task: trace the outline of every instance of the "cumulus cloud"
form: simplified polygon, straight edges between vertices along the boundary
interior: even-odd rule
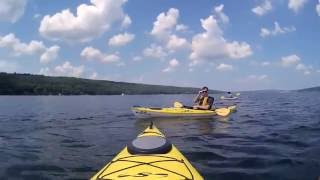
[[[261,28],[260,35],[262,37],[275,36],[281,34],[285,34],[287,33],[296,31],[296,28],[294,26],[288,27],[281,27],[278,22],[274,22],[274,29],[272,30],[270,30],[266,28]]]
[[[289,0],[288,4],[288,8],[292,10],[296,13],[302,8],[303,8],[303,7],[307,1],[308,0]]]
[[[103,63],[110,63],[117,62],[121,59],[120,58],[117,53],[111,54],[105,54],[101,52],[101,51],[90,46],[83,49],[80,55],[81,57],[87,60],[97,60]]]
[[[254,8],[252,8],[252,12],[259,16],[263,16],[264,15],[270,11],[272,10],[272,5],[270,1],[269,0],[265,0],[262,4],[257,6]]]
[[[270,62],[266,61],[265,61],[261,63],[261,66],[269,66],[270,64]]]
[[[135,61],[141,61],[142,59],[142,57],[140,56],[135,56],[135,58],[134,56],[132,60]]]
[[[176,26],[176,31],[180,31],[183,32],[188,30],[188,26],[187,26],[183,24],[179,24],[177,25]]]
[[[40,62],[43,63],[47,63],[57,58],[60,48],[59,46],[55,45],[48,48],[44,45],[42,41],[38,41],[32,40],[32,41],[28,43],[24,43],[19,40],[21,39],[16,38],[14,34],[11,33],[5,36],[0,36],[0,47],[5,48],[7,48],[11,50],[15,56],[28,55],[40,55]]]
[[[283,67],[287,67],[298,64],[301,59],[300,57],[295,54],[291,54],[293,55],[286,56],[281,58],[281,63]]]
[[[225,23],[229,23],[229,17],[223,12],[224,6],[222,3],[221,5],[214,7],[214,12],[217,18],[218,19],[222,21],[220,22],[227,24]]]
[[[132,23],[132,22],[131,18],[127,15],[126,14],[121,24],[121,27],[125,28],[129,27]]]
[[[319,17],[320,15],[320,0],[319,0],[318,4],[316,6],[316,11]]]
[[[217,70],[222,71],[228,71],[233,70],[233,66],[228,64],[220,63],[222,64],[219,64],[216,68]]]
[[[158,46],[154,44],[151,44],[151,46],[143,50],[143,54],[145,57],[149,57],[159,59],[165,58],[163,57],[167,56],[167,54],[162,47],[163,46]]]
[[[68,60],[61,65],[56,66],[55,68],[51,70],[51,69],[47,67],[45,68],[41,68],[39,73],[44,75],[53,76],[64,76],[75,77],[79,77],[83,75],[85,69],[83,65],[79,66],[73,66]]]
[[[116,22],[122,22],[122,26],[128,26],[131,22],[130,18],[124,14],[122,7],[126,0],[90,0],[91,4],[82,4],[77,7],[76,15],[74,14],[68,9],[63,10],[51,16],[49,15],[44,16],[41,22],[39,29],[40,34],[44,37],[53,40],[61,40],[82,42],[86,42],[91,40],[100,35],[106,31]]]
[[[186,39],[184,38],[179,38],[179,37],[175,35],[171,35],[166,45],[166,46],[169,50],[176,51],[174,50],[189,48],[190,46]]]
[[[174,70],[179,64],[179,61],[177,59],[173,59],[169,61],[169,66],[161,71],[165,72],[170,72]]]
[[[304,64],[300,63],[296,65],[296,70],[300,71],[304,73],[304,75],[308,75],[312,73],[310,72],[314,69],[313,68],[312,66],[307,66]]]
[[[194,61],[199,61],[203,59],[207,60],[211,60],[227,58],[236,59],[244,58],[250,56],[252,52],[250,45],[245,42],[240,42],[236,41],[228,42],[223,36],[223,32],[219,25],[217,21],[213,16],[210,16],[206,19],[201,19],[201,24],[205,32],[193,36],[191,47],[192,47],[192,52],[189,58]]]
[[[95,79],[93,80],[97,79],[98,75],[98,73],[97,72],[93,72],[89,77],[89,79]]]
[[[41,64],[42,63],[48,63],[57,58],[59,50],[60,50],[60,47],[56,45],[51,47],[47,49],[46,50],[41,56],[40,59]]]
[[[13,23],[15,23],[24,13],[25,8],[27,1],[25,0],[1,0],[0,3],[0,21],[7,21]]]
[[[111,46],[123,46],[129,43],[134,40],[135,36],[134,34],[126,33],[122,33],[124,34],[120,34],[116,35],[109,39],[108,45],[109,44]]]
[[[179,10],[174,8],[170,8],[167,13],[163,12],[161,13],[157,16],[157,20],[153,23],[153,27],[150,34],[161,40],[166,40],[170,35],[174,27],[176,26],[178,18],[179,18]]]

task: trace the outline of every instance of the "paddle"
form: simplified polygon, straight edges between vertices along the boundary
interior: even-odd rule
[[[222,116],[224,117],[229,115],[231,112],[229,108],[220,108],[213,110],[214,111],[218,114],[216,115]],[[174,107],[177,108],[186,108],[191,109],[193,108],[189,106],[185,106],[181,103],[176,101],[175,103],[174,101]]]

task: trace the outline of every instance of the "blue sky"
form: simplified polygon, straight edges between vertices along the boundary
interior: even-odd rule
[[[58,76],[71,76],[84,78],[154,84],[201,87],[205,85],[213,89],[228,90],[287,89],[295,89],[320,85],[320,47],[318,43],[320,39],[320,3],[316,0],[244,0],[240,2],[231,0],[205,0],[199,1],[187,0],[183,1],[171,0],[127,0],[81,0],[77,1],[4,0],[0,1],[0,71],[39,74]]]

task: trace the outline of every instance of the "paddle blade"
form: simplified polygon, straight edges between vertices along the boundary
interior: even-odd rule
[[[229,115],[231,112],[229,108],[219,108],[214,111],[218,114],[216,115],[223,116],[224,117]]]
[[[182,108],[183,106],[183,104],[179,102],[174,102],[174,107],[177,108]]]

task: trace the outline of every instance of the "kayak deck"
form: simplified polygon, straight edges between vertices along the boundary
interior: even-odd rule
[[[203,179],[197,171],[183,155],[179,151],[174,145],[170,144],[172,149],[169,152],[156,154],[131,154],[129,151],[129,146],[126,147],[110,162],[95,175],[90,180],[107,179],[119,179],[132,180],[141,179],[145,180],[160,179],[168,179],[172,180],[185,179],[201,180]],[[160,137],[165,138],[163,134],[154,126],[151,128],[149,127],[138,136],[137,139],[145,137]]]

